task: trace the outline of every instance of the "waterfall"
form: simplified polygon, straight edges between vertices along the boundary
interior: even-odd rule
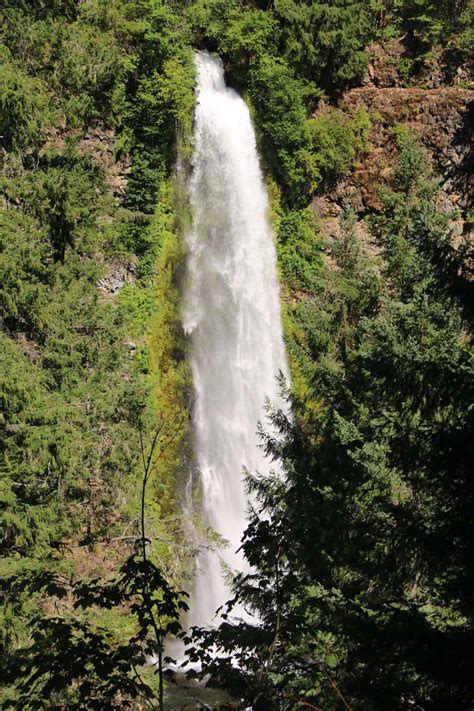
[[[268,216],[269,204],[258,158],[255,136],[248,108],[242,98],[225,84],[222,62],[204,51],[196,54],[197,74],[197,98],[194,129],[194,152],[189,190],[194,223],[186,236],[187,270],[183,312],[183,327],[190,338],[192,375],[195,395],[193,417],[196,457],[201,479],[202,502],[200,510],[204,522],[228,541],[228,546],[217,552],[204,551],[198,556],[195,589],[191,599],[190,624],[212,624],[216,609],[228,599],[229,591],[223,576],[221,561],[232,569],[243,569],[243,559],[237,552],[245,525],[246,500],[243,482],[243,468],[265,474],[271,466],[258,445],[257,422],[265,420],[264,405],[267,398],[274,404],[281,404],[276,379],[279,371],[288,374],[283,342],[274,239]]]

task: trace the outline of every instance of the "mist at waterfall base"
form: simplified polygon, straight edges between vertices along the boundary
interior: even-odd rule
[[[251,472],[268,473],[272,466],[259,447],[257,423],[265,420],[264,404],[267,398],[273,405],[282,406],[276,377],[281,370],[287,377],[287,366],[283,341],[274,238],[268,217],[268,199],[259,163],[255,137],[248,108],[241,96],[225,85],[223,67],[218,57],[199,51],[196,55],[197,73],[197,90],[194,129],[194,151],[189,189],[193,220],[192,227],[186,236],[187,266],[183,313],[183,326],[190,339],[194,394],[193,419],[195,455],[200,477],[201,498],[199,512],[204,525],[212,528],[229,543],[218,551],[202,550],[196,560],[196,576],[190,602],[188,625],[208,626],[217,624],[216,610],[231,596],[222,569],[245,570],[246,564],[238,550],[246,522],[246,499],[243,477],[244,467]]]

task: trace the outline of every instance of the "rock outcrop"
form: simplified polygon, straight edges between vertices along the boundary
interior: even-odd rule
[[[376,86],[374,82],[345,92],[339,99],[338,108],[352,115],[360,106],[365,106],[372,120],[367,152],[360,156],[357,164],[351,173],[342,177],[314,198],[313,207],[317,215],[324,218],[323,230],[329,233],[335,229],[335,219],[348,196],[359,217],[361,231],[366,232],[363,222],[366,215],[380,207],[380,185],[392,185],[397,157],[396,143],[393,130],[396,125],[403,124],[419,136],[428,163],[441,184],[441,199],[444,209],[457,215],[452,224],[454,239],[472,239],[472,214],[474,210],[474,164],[473,141],[474,111],[474,90],[454,86],[429,89],[420,87]],[[327,111],[327,105],[322,101],[319,111]]]
[[[340,108],[351,112],[363,104],[372,116],[373,126],[369,140],[371,149],[362,157],[353,174],[345,184],[337,187],[336,192],[353,188],[358,195],[360,212],[378,207],[378,186],[382,183],[389,183],[393,175],[395,148],[392,128],[398,124],[404,124],[419,136],[433,170],[442,180],[442,185],[454,208],[458,206],[465,215],[472,206],[473,170],[472,131],[474,115],[474,91],[452,87],[432,89],[394,87],[390,88],[363,87],[350,90],[341,98]]]
[[[106,295],[113,296],[119,293],[125,284],[131,283],[135,280],[136,270],[136,265],[128,261],[117,259],[112,261],[110,259],[107,263],[107,273],[97,281],[97,285]]]

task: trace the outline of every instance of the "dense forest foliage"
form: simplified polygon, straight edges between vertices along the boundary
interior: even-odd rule
[[[349,192],[329,234],[315,213],[311,201],[352,171],[368,147],[375,116],[368,110],[342,111],[336,99],[364,78],[373,45],[399,39],[405,49],[397,61],[400,86],[415,86],[436,58],[447,78],[453,67],[471,68],[474,49],[474,3],[470,0],[255,0],[3,0],[0,18],[0,122],[1,148],[2,458],[0,496],[0,699],[3,709],[98,709],[163,707],[163,679],[145,663],[153,655],[164,669],[163,642],[181,631],[194,544],[178,501],[191,452],[188,414],[191,388],[186,341],[180,325],[180,278],[183,268],[182,235],[190,216],[180,180],[192,150],[194,47],[220,53],[229,83],[243,93],[251,109],[272,203],[292,385],[286,394],[293,414],[270,412],[280,436],[261,435],[269,457],[281,461],[285,476],[262,480],[252,471],[247,482],[255,501],[243,545],[254,572],[235,579],[233,601],[256,610],[259,624],[226,620],[216,631],[194,630],[188,654],[216,684],[253,709],[473,709],[474,585],[472,443],[472,285],[467,241],[452,239],[452,214],[444,209],[439,183],[416,136],[401,123],[393,127],[394,180],[379,187],[379,207],[366,216],[363,236]],[[329,108],[316,112],[322,96]]]

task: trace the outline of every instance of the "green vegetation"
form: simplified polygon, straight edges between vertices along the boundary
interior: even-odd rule
[[[461,33],[464,27],[467,12],[472,12],[472,1],[460,2],[456,0],[398,0],[393,6],[394,23],[400,27],[402,31],[407,32],[409,41],[413,44],[415,51],[421,54],[431,48],[437,42],[450,42],[457,33]]]
[[[160,443],[161,426],[156,432],[149,449],[141,448],[143,466],[140,511],[140,534],[135,541],[136,550],[128,556],[114,578],[106,580],[79,581],[72,584],[63,576],[49,572],[34,576],[35,589],[55,598],[57,612],[62,600],[68,597],[68,603],[54,616],[41,617],[34,621],[31,645],[11,655],[4,670],[6,678],[17,681],[18,698],[6,700],[5,707],[42,708],[47,703],[73,709],[116,709],[119,698],[122,706],[130,707],[135,699],[141,698],[151,703],[157,696],[159,711],[164,711],[164,681],[165,677],[164,642],[169,635],[183,636],[179,616],[189,608],[184,600],[187,594],[173,590],[159,567],[150,560],[147,550],[146,508],[146,488],[170,440]],[[98,611],[115,610],[123,626],[124,608],[127,612],[126,624],[133,626],[127,637],[120,645],[109,626],[93,621]],[[32,580],[17,578],[15,592],[31,586]],[[149,659],[156,659],[157,684],[149,667]],[[87,613],[78,618],[78,610]]]
[[[394,189],[382,192],[382,208],[373,216],[371,230],[381,254],[370,258],[355,233],[355,215],[348,206],[342,213],[338,230],[327,245],[331,261],[319,269],[317,282],[299,315],[307,337],[301,344],[300,360],[310,386],[307,391],[292,396],[293,421],[280,412],[272,414],[281,439],[263,435],[268,452],[283,462],[287,479],[249,476],[248,485],[258,502],[245,535],[244,550],[254,572],[235,580],[236,602],[257,607],[260,625],[223,623],[217,631],[196,633],[194,660],[200,660],[215,682],[245,695],[246,704],[256,709],[292,708],[291,698],[326,709],[341,709],[341,694],[352,709],[468,708],[472,702],[472,660],[467,652],[472,642],[472,515],[474,494],[470,469],[472,442],[472,352],[466,316],[470,295],[446,265],[460,256],[451,245],[449,218],[437,206],[437,187],[426,171],[417,142],[404,130],[397,131],[399,159]],[[229,661],[237,653],[239,668]],[[218,656],[208,651],[217,644]]]
[[[139,533],[140,439],[147,440],[159,421],[161,408],[151,408],[151,400],[175,400],[157,444],[162,447],[178,424],[187,381],[180,365],[179,385],[163,385],[165,350],[175,346],[151,336],[161,318],[154,306],[159,299],[161,312],[174,312],[176,296],[171,280],[166,291],[154,273],[174,260],[162,215],[172,215],[174,206],[164,198],[178,140],[189,143],[194,74],[190,46],[180,32],[180,20],[171,7],[153,2],[92,2],[4,3],[2,13],[0,105],[2,148],[1,282],[2,286],[2,379],[1,562],[1,706],[32,708],[56,699],[68,708],[107,708],[118,691],[117,678],[92,680],[93,656],[76,678],[79,651],[96,648],[97,658],[127,650],[132,634],[124,620],[127,599],[133,601],[139,580],[132,581],[130,552]],[[148,576],[162,575],[163,568],[175,583],[183,574],[183,554],[178,552],[182,526],[173,505],[178,452],[183,452],[184,427],[173,459],[160,461],[160,471],[154,471],[147,490],[146,515],[152,532]],[[95,609],[93,616],[73,612],[72,583],[120,570],[115,579],[122,592],[113,611]],[[128,653],[116,672],[129,691],[136,660]],[[126,191],[115,183],[109,167],[115,163],[125,174],[131,162]],[[41,679],[40,660],[62,670],[55,679]],[[53,604],[59,605],[59,617],[51,617]],[[71,657],[61,654],[70,640]],[[108,287],[109,279],[118,281],[118,287]]]
[[[314,154],[314,161],[318,174],[319,180],[323,179],[326,181],[339,177],[354,167],[357,159],[368,147],[368,137],[371,126],[370,116],[364,106],[357,110],[354,116],[348,116],[342,112],[334,109],[309,120],[308,124],[310,129],[312,150]]]
[[[254,119],[262,162],[272,193],[288,351],[292,367],[291,421],[281,411],[272,414],[281,440],[261,433],[268,454],[282,460],[286,480],[248,478],[257,503],[243,547],[254,572],[235,581],[235,599],[258,610],[262,625],[224,623],[216,632],[197,631],[192,655],[216,681],[257,711],[296,709],[302,705],[332,709],[471,709],[474,702],[471,650],[473,641],[472,458],[472,286],[466,242],[456,243],[417,139],[402,126],[392,131],[396,170],[390,187],[380,188],[380,206],[360,225],[348,195],[329,237],[310,202],[351,172],[369,148],[373,119],[364,108],[351,113],[340,108],[339,94],[364,76],[371,42],[401,37],[400,80],[413,83],[435,54],[466,68],[473,50],[473,0],[303,0],[3,0],[0,20],[1,264],[2,459],[0,485],[0,654],[0,704],[7,709],[97,709],[137,707],[139,697],[162,702],[162,683],[144,665],[150,653],[162,658],[164,637],[180,631],[181,589],[191,551],[177,501],[191,454],[189,426],[190,376],[180,318],[181,238],[191,216],[181,185],[173,173],[178,150],[184,163],[190,158],[194,79],[193,46],[220,52],[229,82],[245,95]],[[144,479],[141,455],[159,426],[156,463]]]
[[[314,0],[299,3],[294,0],[275,0],[274,7],[282,29],[281,42],[284,55],[289,63],[297,68],[298,73],[316,82],[320,86],[326,88],[339,88],[362,77],[367,60],[365,48],[370,31],[367,3],[356,0],[336,0],[329,2]]]

